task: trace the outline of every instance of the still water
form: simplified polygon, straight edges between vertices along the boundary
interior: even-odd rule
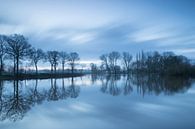
[[[81,77],[58,79],[33,80],[13,81],[0,81],[0,129],[195,129],[195,84],[193,79],[181,78],[160,77],[156,76],[120,76],[122,75],[112,76],[108,75],[102,76],[89,75]]]

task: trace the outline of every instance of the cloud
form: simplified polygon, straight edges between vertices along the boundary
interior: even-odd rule
[[[164,27],[159,26],[161,27],[157,27],[152,26],[148,27],[144,27],[139,29],[132,34],[129,35],[129,38],[130,40],[135,42],[140,43],[151,41],[157,41],[162,40],[171,36],[171,33],[168,31],[161,29]]]
[[[86,33],[81,33],[74,35],[71,37],[70,36],[70,41],[77,44],[82,44],[87,43],[91,41],[95,40],[96,37],[94,33],[88,33],[90,32]]]
[[[149,51],[158,50],[171,50],[186,48],[193,48],[195,44],[195,35],[194,26],[195,28],[194,19],[194,7],[192,2],[179,1],[176,5],[175,1],[166,2],[158,1],[147,2],[131,1],[106,1],[90,1],[86,0],[80,1],[49,1],[45,0],[41,1],[27,1],[23,0],[19,1],[9,1],[1,2],[0,9],[0,34],[9,34],[18,33],[23,34],[28,38],[30,43],[34,46],[46,50],[51,50],[51,49],[67,51],[67,52],[76,51],[81,55],[81,58],[96,59],[103,53],[106,53],[112,51],[128,51],[133,54],[141,50]]]
[[[7,35],[17,33],[24,34],[26,32],[26,28],[24,26],[20,25],[16,25],[4,24],[0,24],[0,31],[1,29],[0,34],[4,34]]]
[[[182,48],[178,49],[172,49],[170,50],[180,54],[192,53],[195,54],[195,48]]]
[[[130,42],[146,44],[148,43],[152,43],[154,46],[151,47],[162,48],[167,48],[187,46],[191,45],[195,43],[195,34],[194,27],[182,26],[151,26],[149,27],[144,27],[134,31],[135,32],[131,32],[128,36]]]

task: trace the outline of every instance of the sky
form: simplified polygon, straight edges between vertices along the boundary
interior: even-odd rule
[[[17,33],[18,34],[23,34],[28,40],[30,44],[36,48],[41,48],[46,51],[49,50],[54,50],[72,52],[78,52],[82,61],[94,61],[98,60],[101,54],[113,51],[118,51],[120,52],[127,51],[134,54],[142,50],[147,51],[157,51],[161,52],[166,51],[170,51],[187,56],[191,59],[195,59],[195,0],[54,0],[10,0],[0,0],[0,34],[4,34],[8,35]]]

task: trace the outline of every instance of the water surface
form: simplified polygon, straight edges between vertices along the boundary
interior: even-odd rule
[[[88,75],[82,77],[58,79],[11,81],[0,81],[0,129],[131,129],[195,129],[195,84],[193,79],[185,78],[177,78],[153,76],[142,76],[138,75],[134,76],[123,76],[119,75],[111,76],[107,75],[103,76]]]

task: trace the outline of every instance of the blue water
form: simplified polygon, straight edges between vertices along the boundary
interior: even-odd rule
[[[195,129],[195,84],[193,79],[165,78],[134,77],[118,76],[95,76],[86,75],[88,76],[74,78],[62,79],[31,80],[21,81],[1,81],[0,98],[0,129]]]

